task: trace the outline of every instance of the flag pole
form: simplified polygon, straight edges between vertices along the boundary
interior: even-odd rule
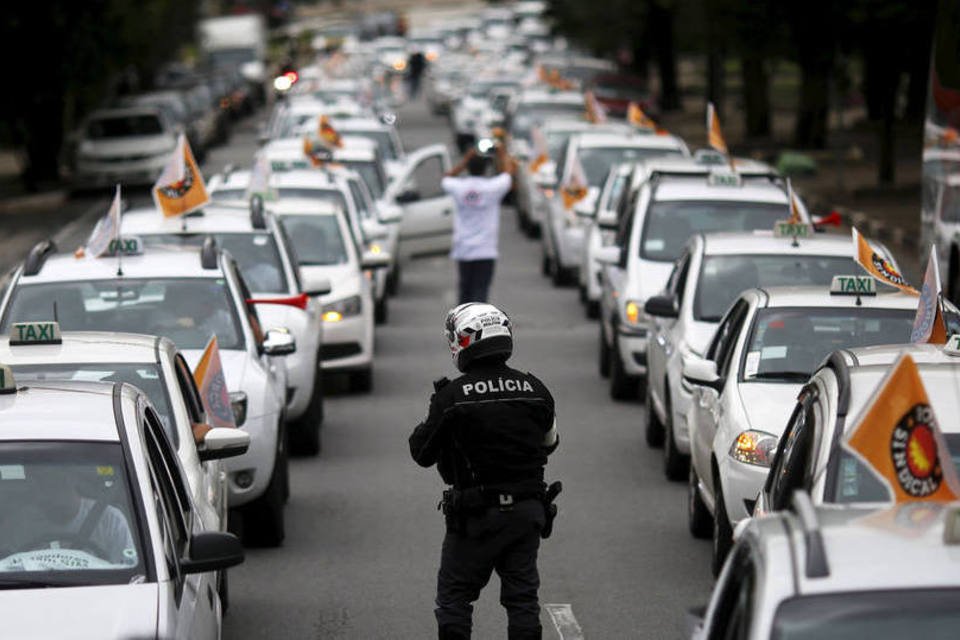
[[[118,210],[116,223],[116,227],[114,230],[114,241],[116,244],[116,248],[118,260],[117,271],[117,277],[123,277],[122,260],[123,249],[120,240],[120,216],[122,215],[120,195],[121,193],[121,185],[118,183],[115,190],[115,201],[117,202]]]

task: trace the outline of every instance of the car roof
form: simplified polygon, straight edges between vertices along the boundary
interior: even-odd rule
[[[141,209],[125,212],[122,218],[121,228],[125,234],[135,235],[142,234],[146,235],[166,233],[201,233],[205,232],[228,233],[266,233],[266,230],[254,229],[251,221],[249,209],[245,207],[230,208],[211,204],[196,213],[179,218],[166,218],[157,214],[154,209]]]
[[[333,173],[322,170],[312,169],[293,169],[288,171],[271,173],[271,180],[272,185],[279,188],[288,187],[312,188],[328,190],[339,188],[335,180]]]
[[[845,235],[817,234],[807,238],[798,239],[795,246],[791,238],[775,237],[773,230],[757,230],[750,232],[722,232],[701,234],[704,255],[726,255],[749,254],[757,255],[786,253],[801,255],[844,256],[850,257],[852,253],[850,238]],[[785,218],[789,213],[785,210]]]
[[[788,201],[785,189],[780,185],[765,179],[745,179],[741,186],[712,186],[708,184],[706,176],[672,177],[657,183],[655,201],[705,201],[781,203],[786,207]]]
[[[667,149],[681,149],[682,143],[672,135],[652,135],[635,132],[626,136],[622,133],[592,132],[576,133],[573,139],[575,145],[579,147],[622,148]]]
[[[14,367],[26,364],[82,363],[154,363],[157,359],[157,348],[162,338],[150,335],[113,332],[97,332],[63,331],[61,344],[29,344],[10,346],[8,336],[0,336],[0,362]]]
[[[209,191],[233,189],[241,188],[246,189],[249,185],[252,171],[245,169],[231,169],[231,171],[217,174],[212,177],[207,185]]]
[[[341,212],[341,208],[332,201],[313,198],[283,198],[269,204],[269,210],[277,215],[334,215]]]
[[[519,95],[519,100],[521,104],[528,103],[545,103],[568,104],[584,104],[584,96],[580,92],[572,91],[552,91],[540,89],[529,89]]]
[[[814,307],[835,308],[849,306],[872,308],[903,309],[915,310],[917,306],[917,297],[897,291],[888,291],[878,292],[875,296],[831,295],[829,286],[804,285],[797,286],[770,287],[756,290],[763,293],[763,308],[792,307]]]
[[[118,258],[77,258],[68,254],[56,254],[49,257],[37,275],[21,275],[19,284],[35,284],[70,281],[135,279],[142,278],[213,278],[222,277],[222,271],[219,266],[214,269],[203,269],[200,261],[201,247],[150,247],[140,255],[122,256],[122,276],[117,276],[118,266]]]
[[[19,388],[15,394],[0,395],[0,441],[23,440],[80,440],[118,442],[120,438],[117,426],[113,398],[114,384],[89,382],[59,382],[41,384],[35,383]]]
[[[840,352],[843,356],[848,366],[852,368],[881,366],[887,368],[903,353],[908,353],[918,365],[935,364],[945,364],[953,366],[960,366],[960,354],[952,354],[945,349],[944,345],[926,344],[907,344],[902,345],[885,345],[852,349],[845,349]]]

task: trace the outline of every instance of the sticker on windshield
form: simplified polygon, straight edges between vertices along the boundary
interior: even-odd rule
[[[748,353],[745,360],[744,369],[744,373],[745,377],[752,377],[758,372],[761,357],[761,353],[757,351],[753,351]]]
[[[649,239],[644,242],[644,247],[645,251],[660,251],[664,249],[665,245],[665,240],[661,239]]]
[[[763,348],[761,354],[761,359],[765,360],[770,359],[782,359],[786,357],[787,353],[787,346],[768,346]]]
[[[0,480],[25,480],[25,470],[23,465],[0,465]]]

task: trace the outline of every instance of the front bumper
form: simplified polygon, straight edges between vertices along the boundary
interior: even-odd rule
[[[617,331],[615,347],[618,351],[626,373],[632,376],[644,376],[647,372],[647,357],[648,329],[644,327],[631,328],[628,334],[621,328]]]
[[[276,459],[278,416],[269,414],[253,417],[249,415],[242,428],[250,434],[250,444],[247,452],[240,456],[229,458],[223,461],[228,480],[228,504],[231,508],[240,506],[250,502],[261,496],[268,486]],[[236,482],[239,471],[249,473],[253,478],[252,484],[244,489]]]
[[[82,157],[77,159],[73,184],[78,187],[103,187],[110,186],[120,183],[131,186],[136,185],[152,185],[164,167],[168,158],[167,154],[141,160],[120,162],[114,161],[105,161]]]
[[[754,504],[769,472],[769,468],[745,464],[735,460],[724,451],[719,462],[720,477],[726,509],[731,525],[735,527],[740,520],[753,516],[746,506]]]
[[[373,363],[373,321],[371,309],[365,308],[363,313],[345,318],[337,322],[324,322],[324,341],[321,351],[323,355],[322,366],[324,372],[346,371],[367,368]],[[368,302],[364,301],[365,307],[369,306]]]

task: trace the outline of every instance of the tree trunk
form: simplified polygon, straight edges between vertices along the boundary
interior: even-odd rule
[[[677,66],[674,31],[674,18],[675,10],[671,7],[662,6],[659,2],[652,2],[650,10],[650,33],[657,60],[657,68],[660,80],[661,93],[660,98],[660,106],[663,111],[678,110],[681,106],[677,77]]]
[[[802,75],[797,118],[795,132],[795,145],[800,148],[825,148],[827,141],[827,132],[829,101],[829,66],[818,60],[808,60],[806,65],[801,66]]]
[[[711,48],[707,56],[707,78],[706,97],[708,101],[713,103],[717,112],[719,118],[723,119],[725,92],[724,56],[720,49]]]
[[[743,86],[743,96],[745,112],[745,124],[747,137],[768,137],[771,133],[771,107],[769,95],[769,78],[765,64],[765,60],[760,56],[750,53],[745,53],[741,60],[741,66]]]

